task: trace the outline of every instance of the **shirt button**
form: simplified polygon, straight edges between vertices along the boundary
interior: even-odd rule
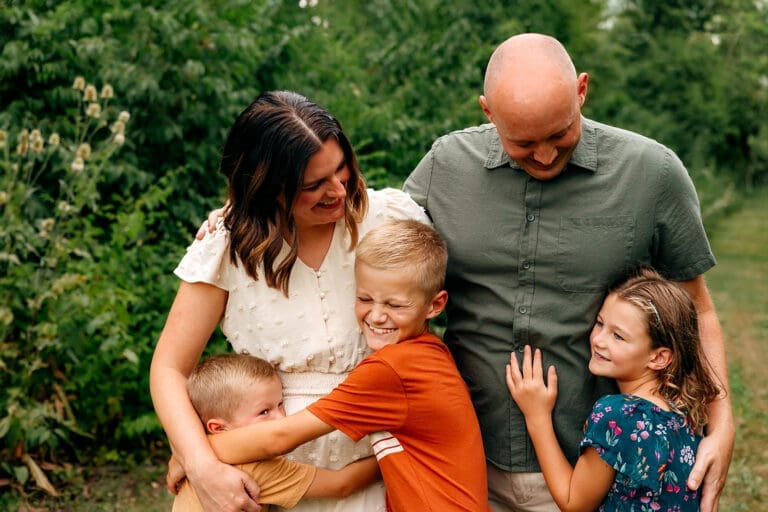
[[[325,293],[323,292],[320,293],[320,298],[323,299],[325,298]]]
[[[331,355],[329,358],[329,362],[332,364],[334,363],[336,359],[335,356]]]
[[[534,221],[535,218],[533,214],[528,214],[526,217],[527,221],[530,222]]]
[[[526,270],[530,269],[531,265],[529,261],[524,261],[522,265],[522,268]]]
[[[521,306],[518,308],[518,312],[521,314],[526,314],[528,310],[527,309],[525,306]]]

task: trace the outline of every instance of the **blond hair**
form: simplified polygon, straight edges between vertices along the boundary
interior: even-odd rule
[[[187,389],[192,404],[203,423],[213,418],[220,418],[231,422],[231,415],[246,400],[244,395],[248,386],[254,383],[266,381],[277,377],[277,371],[270,363],[260,358],[246,354],[218,354],[207,358],[200,362],[193,370],[187,379]]]
[[[446,244],[435,229],[421,222],[410,219],[388,221],[369,231],[360,242],[356,251],[356,261],[380,269],[407,272],[412,276],[418,288],[430,298],[443,289],[448,257]]]
[[[665,347],[671,349],[673,355],[672,360],[666,368],[657,371],[658,381],[657,393],[664,397],[675,411],[686,416],[694,428],[704,427],[708,420],[708,405],[720,395],[722,389],[714,380],[712,370],[702,350],[699,333],[697,312],[690,296],[681,286],[664,278],[653,269],[642,267],[630,278],[611,289],[609,293],[637,307],[643,314],[653,348]]]

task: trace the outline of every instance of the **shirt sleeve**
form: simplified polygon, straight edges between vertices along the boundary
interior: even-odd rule
[[[587,447],[593,447],[604,461],[617,471],[616,480],[629,488],[648,489],[655,493],[661,492],[661,478],[666,461],[669,446],[664,446],[666,439],[656,428],[651,418],[643,412],[636,401],[624,400],[623,395],[609,395],[599,400],[595,404],[585,426],[585,434],[580,446],[581,453]]]
[[[409,195],[415,202],[425,209],[428,215],[429,209],[428,200],[429,186],[431,178],[434,159],[435,144],[432,148],[422,159],[406,180],[403,186],[403,191]]]
[[[207,232],[202,240],[196,240],[188,247],[185,255],[174,271],[177,276],[187,282],[193,283],[200,282],[210,284],[226,290],[228,287],[226,283],[226,271],[229,261],[229,241],[228,232],[220,219],[215,232],[211,233]]]
[[[245,471],[251,474],[260,487],[260,495],[259,502],[263,504],[272,504],[288,508],[294,507],[306,493],[315,478],[317,469],[316,467],[289,460],[282,457],[278,457],[270,460],[266,460],[240,466]]]
[[[396,372],[386,362],[369,357],[361,362],[340,385],[327,395],[309,406],[308,410],[322,421],[341,431],[355,441],[370,433],[385,430],[395,430],[405,423],[408,402],[402,381]]]
[[[654,265],[670,279],[679,281],[691,279],[709,270],[716,262],[704,229],[698,198],[693,182],[681,161],[671,150],[665,148],[663,155],[663,170],[656,207],[656,241],[654,253]]]

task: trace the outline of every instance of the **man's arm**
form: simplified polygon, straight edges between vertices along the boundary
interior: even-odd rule
[[[290,452],[298,446],[335,430],[333,427],[323,422],[310,412],[305,409],[299,412],[277,420],[263,422],[219,433],[208,437],[210,443],[217,457],[222,461],[229,464],[241,464],[275,457]]]
[[[331,470],[318,467],[313,481],[303,498],[320,498],[331,497],[344,498],[366,487],[378,479],[380,475],[379,467],[375,457],[371,456],[351,463],[339,470]]]
[[[679,283],[693,299],[697,311],[700,335],[703,351],[712,370],[713,376],[722,389],[721,396],[709,405],[709,422],[706,429],[706,435],[699,447],[696,457],[696,461],[688,480],[688,486],[695,490],[702,484],[701,512],[713,512],[717,510],[721,492],[724,486],[732,455],[735,438],[735,428],[729,389],[725,347],[721,328],[714,305],[702,275],[693,279]]]

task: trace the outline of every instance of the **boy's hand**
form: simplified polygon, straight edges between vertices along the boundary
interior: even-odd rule
[[[177,495],[181,485],[186,478],[186,473],[184,469],[174,456],[171,457],[168,463],[168,472],[166,476],[166,485],[170,492]]]
[[[223,207],[212,211],[208,214],[207,224],[202,225],[197,232],[195,236],[196,240],[202,240],[204,237],[206,232],[213,233],[216,229],[219,218],[223,217],[226,214],[230,207],[230,203],[228,200]]]
[[[527,424],[541,419],[550,421],[557,395],[557,376],[554,366],[549,366],[547,378],[548,385],[544,384],[543,376],[542,359],[540,350],[536,349],[532,357],[530,345],[525,345],[523,354],[522,369],[518,366],[516,355],[513,351],[510,356],[510,363],[506,368],[506,383],[511,395],[525,416]]]

